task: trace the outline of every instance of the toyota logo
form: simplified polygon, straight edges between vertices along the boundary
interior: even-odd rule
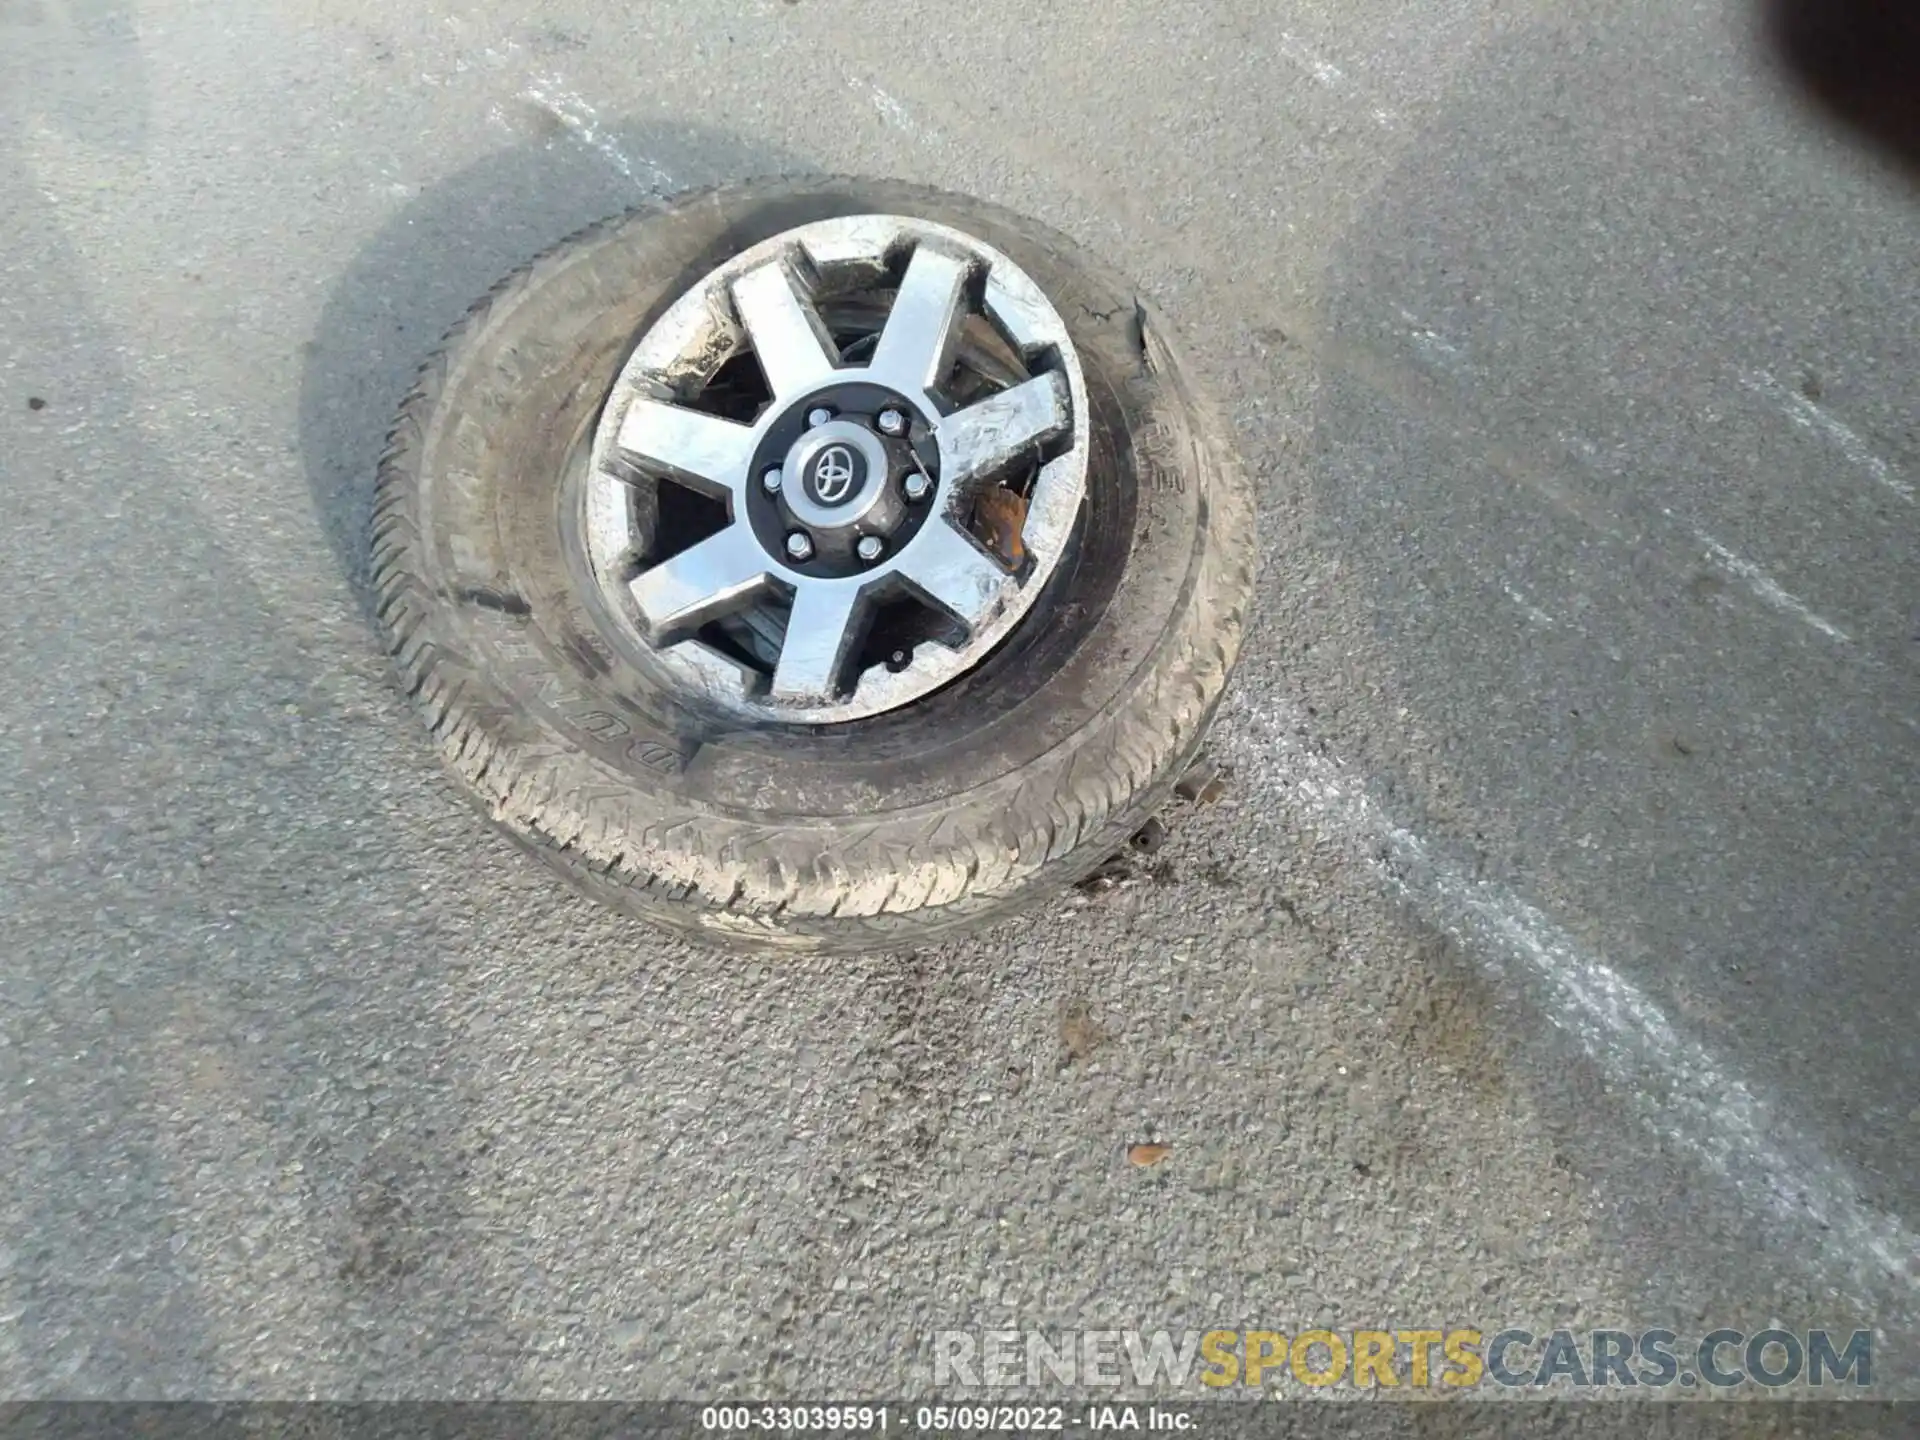
[[[823,505],[839,505],[851,495],[859,480],[858,462],[852,449],[844,444],[834,444],[823,450],[813,464],[810,479],[815,498]]]

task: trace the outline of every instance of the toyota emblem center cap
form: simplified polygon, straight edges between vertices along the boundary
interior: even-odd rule
[[[831,508],[844,504],[862,490],[866,477],[866,458],[850,445],[836,443],[821,449],[807,468],[803,481],[811,498],[822,506]]]

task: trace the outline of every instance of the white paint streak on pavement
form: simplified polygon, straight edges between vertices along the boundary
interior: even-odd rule
[[[1330,90],[1339,91],[1358,97],[1364,97],[1364,88],[1354,83],[1341,67],[1290,33],[1282,32],[1277,47],[1284,58],[1309,75],[1320,85]],[[1385,106],[1374,104],[1369,107],[1369,117],[1384,129],[1396,129],[1395,113]]]
[[[1308,47],[1291,34],[1282,32],[1279,47],[1284,57],[1310,74],[1321,84],[1329,88],[1339,88],[1346,83],[1345,73],[1337,66]]]
[[[1740,379],[1746,387],[1776,403],[1789,420],[1800,428],[1822,436],[1834,444],[1848,459],[1882,486],[1909,504],[1916,503],[1915,488],[1897,476],[1890,465],[1873,451],[1859,434],[1807,397],[1766,372],[1745,372]]]
[[[1461,347],[1424,323],[1411,312],[1401,309],[1402,321],[1407,324],[1414,345],[1421,357],[1443,368],[1451,370],[1460,368],[1465,356]]]
[[[644,156],[639,157],[639,164],[649,172],[649,178],[643,179],[635,163],[615,141],[606,134],[597,111],[581,97],[564,87],[557,79],[546,77],[523,91],[523,98],[545,109],[582,143],[597,152],[619,173],[638,188],[651,193],[666,193],[674,188],[674,178],[656,163]]]
[[[1250,772],[1284,788],[1283,797],[1322,831],[1363,844],[1390,884],[1432,921],[1457,938],[1476,961],[1508,979],[1531,978],[1550,1022],[1574,1040],[1649,1126],[1728,1182],[1747,1206],[1794,1230],[1816,1265],[1816,1277],[1839,1294],[1868,1305],[1891,1283],[1905,1287],[1905,1268],[1920,1249],[1920,1240],[1901,1221],[1868,1205],[1852,1178],[1701,1044],[1679,1032],[1655,1002],[1623,975],[1583,949],[1541,911],[1499,885],[1470,878],[1431,853],[1425,842],[1381,813],[1360,782],[1304,741],[1305,724],[1287,713],[1248,709],[1246,718],[1263,758]]]
[[[867,94],[883,122],[925,143],[939,143],[939,134],[915,118],[902,102],[882,88],[869,82],[856,79],[850,83]]]
[[[1503,582],[1502,587],[1504,594],[1523,611],[1532,622],[1544,628],[1552,628],[1555,622],[1552,616],[1536,606],[1521,593],[1511,585]]]
[[[1731,552],[1707,535],[1696,532],[1696,538],[1705,546],[1708,556],[1729,573],[1744,582],[1755,595],[1768,605],[1802,622],[1839,643],[1850,643],[1847,633],[1809,608],[1805,603],[1782,587],[1754,563]]]

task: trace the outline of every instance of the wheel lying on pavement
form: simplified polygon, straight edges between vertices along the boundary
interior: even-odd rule
[[[380,626],[449,766],[505,829],[597,897],[711,942],[791,949],[897,948],[989,922],[1097,867],[1160,806],[1200,742],[1238,649],[1254,554],[1250,488],[1218,420],[1191,394],[1157,324],[1126,289],[1056,233],[1002,209],[916,187],[862,181],[758,182],[685,197],[592,227],[506,279],[458,325],[402,406],[377,482],[372,574]]]

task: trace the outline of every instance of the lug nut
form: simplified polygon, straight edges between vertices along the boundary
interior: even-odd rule
[[[811,427],[818,427],[827,423],[833,418],[831,411],[824,407],[817,407],[810,410],[807,415],[807,424]]]
[[[765,492],[769,494],[776,494],[780,492],[783,482],[783,473],[781,468],[777,466],[768,469],[763,476],[762,482]]]
[[[879,559],[884,549],[884,543],[879,536],[869,535],[861,538],[857,543],[856,552],[861,560],[870,563]]]
[[[904,434],[907,428],[907,417],[899,410],[890,408],[880,412],[877,418],[878,427],[885,434],[896,437]]]
[[[907,476],[903,483],[903,490],[908,500],[917,502],[925,499],[932,489],[932,482],[925,474],[916,472]]]
[[[787,554],[796,561],[805,561],[812,556],[814,548],[810,536],[803,532],[796,531],[788,535],[785,544]]]

